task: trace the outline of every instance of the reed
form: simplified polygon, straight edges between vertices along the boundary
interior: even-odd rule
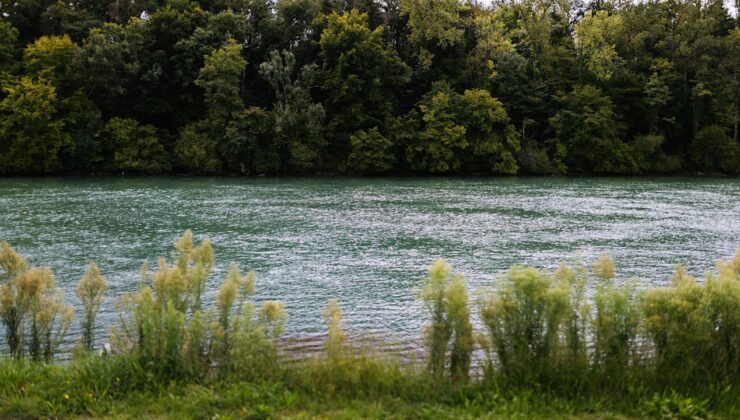
[[[55,350],[67,332],[73,317],[73,309],[64,303],[62,291],[56,287],[51,270],[46,267],[29,267],[25,259],[14,251],[6,241],[0,244],[0,267],[4,272],[1,278],[3,282],[0,286],[0,315],[5,331],[6,340],[11,357],[19,359],[27,355],[34,360],[52,360]]]
[[[431,317],[431,323],[423,330],[429,356],[428,361],[428,369],[432,376],[438,380],[442,380],[448,368],[453,380],[463,380],[468,378],[474,341],[472,324],[470,318],[467,287],[463,276],[458,274],[453,275],[451,266],[443,260],[437,260],[429,267],[428,274],[422,283],[421,297],[424,304]]]
[[[104,293],[108,286],[106,281],[102,276],[97,266],[94,262],[90,262],[87,271],[81,279],[75,291],[82,305],[84,312],[84,317],[81,322],[82,338],[82,348],[91,352],[94,348],[95,319],[103,300]]]

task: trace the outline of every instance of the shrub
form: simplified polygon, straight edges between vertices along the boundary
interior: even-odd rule
[[[331,299],[328,303],[323,313],[324,319],[328,326],[328,337],[325,345],[329,361],[336,364],[342,356],[343,346],[345,336],[341,326],[342,312],[339,305],[335,299]]]
[[[623,376],[629,373],[635,362],[636,343],[640,317],[636,303],[634,286],[628,283],[621,287],[614,286],[615,269],[614,262],[607,256],[603,255],[594,264],[593,269],[594,273],[600,282],[597,286],[594,300],[596,312],[593,322],[594,349],[593,354],[593,368],[600,371],[600,376],[607,384],[614,385],[624,384]]]
[[[210,242],[193,243],[191,231],[186,231],[176,244],[171,263],[163,257],[153,274],[144,263],[139,291],[123,295],[118,303],[121,319],[111,338],[118,355],[103,359],[87,354],[71,363],[83,370],[70,369],[64,387],[75,388],[74,380],[87,381],[101,395],[125,396],[130,390],[169,390],[184,383],[203,382],[215,383],[289,381],[291,388],[320,392],[328,398],[390,395],[425,400],[431,395],[448,403],[478,400],[491,385],[498,393],[504,385],[527,394],[540,391],[549,399],[563,394],[599,404],[614,394],[636,396],[644,402],[632,409],[648,415],[702,416],[719,403],[735,411],[740,364],[740,251],[699,282],[678,265],[670,287],[637,292],[627,283],[618,284],[614,261],[603,255],[591,266],[596,283],[593,298],[586,295],[589,273],[582,263],[562,264],[552,273],[518,265],[510,269],[496,290],[480,298],[480,314],[485,333],[476,333],[471,322],[466,281],[443,260],[433,262],[421,288],[421,298],[432,319],[423,332],[429,355],[427,371],[386,355],[356,354],[346,340],[341,326],[342,312],[336,300],[330,300],[323,314],[329,330],[326,342],[327,358],[286,362],[277,352],[286,319],[283,303],[267,300],[257,311],[250,299],[255,293],[255,272],[243,273],[233,264],[210,305],[203,302],[203,293],[215,260]],[[27,355],[34,360],[51,360],[67,331],[72,315],[47,268],[32,267],[4,241],[0,246],[0,314],[11,356],[19,359]],[[94,322],[106,285],[95,264],[91,262],[76,291],[85,308],[82,343],[92,349]],[[0,368],[0,395],[23,395],[25,385],[17,378],[59,373],[52,367],[42,371],[41,364],[13,362],[7,372]],[[467,382],[476,334],[488,358],[483,382]],[[82,413],[86,403],[78,398],[63,407],[71,413]]]
[[[740,147],[734,139],[727,135],[726,131],[722,127],[715,125],[710,125],[699,130],[692,142],[691,147],[691,159],[698,170],[710,172],[722,172],[732,174],[736,174],[740,172]]]
[[[449,366],[451,374],[454,379],[462,379],[468,376],[473,346],[473,337],[468,304],[467,290],[464,279],[461,275],[452,276],[452,267],[443,260],[438,260],[430,266],[428,275],[423,282],[421,297],[432,318],[432,323],[426,327],[424,333],[429,355],[428,369],[434,378],[441,379],[448,364],[448,349],[449,351]]]
[[[572,267],[562,262],[553,275],[554,282],[563,294],[567,294],[569,303],[565,315],[563,329],[564,348],[561,355],[563,366],[563,378],[571,378],[577,383],[581,383],[589,368],[588,342],[589,326],[592,305],[587,301],[585,296],[588,274],[584,266],[579,261]]]
[[[94,340],[95,318],[103,299],[103,295],[107,287],[107,283],[100,273],[98,267],[94,262],[90,262],[87,271],[80,281],[76,289],[76,294],[82,304],[84,311],[84,318],[81,323],[82,331],[82,344],[84,349],[90,351],[94,349]]]
[[[706,275],[703,285],[687,274],[682,266],[678,266],[674,274],[671,287],[648,290],[643,297],[642,309],[646,335],[652,351],[654,377],[660,386],[693,387],[715,383],[736,385],[740,372],[740,300],[739,252],[731,262],[718,264],[718,273]]]
[[[448,286],[446,291],[447,299],[447,312],[451,330],[453,331],[452,338],[452,343],[450,355],[450,370],[452,378],[458,380],[467,379],[471,364],[471,356],[473,349],[473,328],[470,319],[470,313],[468,301],[468,295],[466,283],[464,279],[461,275],[456,275]]]
[[[0,266],[5,272],[2,278],[3,282],[0,286],[0,315],[5,328],[6,340],[11,356],[19,359],[24,356],[24,347],[28,347],[28,355],[34,360],[52,360],[57,347],[69,328],[73,315],[72,307],[64,304],[62,292],[56,288],[51,271],[47,267],[29,268],[25,259],[14,251],[6,241],[0,244]],[[25,336],[28,331],[29,337]]]
[[[494,294],[484,299],[481,306],[481,317],[488,334],[488,347],[494,354],[489,354],[489,373],[493,373],[495,366],[506,380],[518,383],[546,383],[557,379],[557,369],[560,364],[558,355],[562,346],[561,333],[566,320],[574,313],[570,303],[568,290],[553,283],[553,279],[534,268],[517,266],[511,269],[507,275],[503,286]]]
[[[211,310],[204,309],[202,299],[203,291],[214,263],[213,251],[209,240],[194,246],[191,232],[187,230],[176,243],[173,263],[169,264],[166,259],[160,257],[158,269],[150,276],[147,264],[142,267],[140,292],[124,295],[118,305],[122,320],[114,331],[113,340],[118,351],[135,353],[141,365],[160,381],[182,378],[202,379],[208,376],[211,365],[217,367],[220,378],[232,374],[246,374],[254,372],[254,365],[272,362],[275,358],[275,340],[282,334],[284,315],[282,304],[273,300],[262,305],[258,319],[254,319],[252,305],[247,299],[255,292],[255,274],[250,272],[242,276],[238,267],[233,264],[215,296],[215,303]]]

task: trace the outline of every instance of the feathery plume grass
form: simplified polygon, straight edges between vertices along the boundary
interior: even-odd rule
[[[330,362],[336,363],[341,359],[343,351],[343,347],[345,339],[345,335],[341,327],[342,311],[338,303],[335,299],[330,299],[326,307],[323,312],[323,316],[328,328],[328,336],[325,347],[326,347],[327,355]]]
[[[456,380],[467,379],[469,372],[474,341],[468,299],[468,293],[464,278],[460,274],[453,275],[451,266],[443,260],[437,260],[429,267],[428,274],[422,284],[421,297],[427,310],[431,314],[432,322],[424,330],[425,341],[429,352],[428,370],[435,379],[439,380],[444,377],[446,368],[449,366],[451,377]]]
[[[24,356],[24,347],[27,347],[28,355],[34,360],[52,360],[58,344],[66,333],[73,315],[73,309],[63,303],[63,297],[60,290],[56,288],[51,270],[45,267],[29,267],[25,259],[14,251],[6,241],[0,245],[0,267],[4,270],[3,282],[0,286],[0,317],[5,328],[6,339],[11,356],[18,359]]]
[[[103,300],[104,293],[108,286],[106,281],[102,276],[96,264],[91,261],[86,272],[81,279],[76,289],[76,294],[82,304],[84,312],[84,317],[81,322],[82,334],[82,345],[85,350],[92,351],[94,346],[95,318]]]

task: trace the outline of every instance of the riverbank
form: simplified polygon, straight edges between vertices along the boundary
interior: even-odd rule
[[[576,395],[560,395],[538,386],[505,388],[474,382],[466,383],[434,382],[421,370],[405,369],[391,362],[366,358],[348,359],[338,366],[316,361],[277,370],[265,378],[224,379],[199,382],[181,381],[159,383],[125,357],[102,359],[94,356],[59,365],[0,361],[0,418],[91,417],[134,418],[313,418],[508,418],[515,417],[538,418],[626,418],[643,417],[684,419],[695,418],[738,418],[740,414],[740,394],[736,388],[684,394],[669,390],[659,393],[636,387],[624,393],[601,391]]]

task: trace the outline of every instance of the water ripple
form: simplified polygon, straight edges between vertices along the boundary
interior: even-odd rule
[[[395,179],[307,178],[303,179],[173,178],[90,178],[0,179],[0,239],[8,240],[35,264],[50,265],[70,301],[75,303],[73,290],[89,259],[96,260],[112,287],[100,314],[100,337],[115,320],[112,295],[136,288],[140,263],[171,253],[171,243],[187,228],[192,228],[197,238],[210,238],[214,242],[218,265],[208,291],[211,296],[231,260],[258,272],[258,301],[282,299],[289,314],[288,333],[316,333],[323,329],[321,311],[328,298],[337,298],[345,309],[346,321],[351,328],[391,332],[407,338],[416,337],[425,318],[415,291],[430,261],[443,256],[467,277],[473,290],[492,284],[494,276],[517,262],[553,268],[559,261],[582,257],[589,260],[605,252],[612,254],[625,278],[635,276],[641,286],[665,284],[674,263],[682,262],[697,276],[712,268],[714,259],[730,257],[740,245],[740,180],[732,179],[639,178]]]

